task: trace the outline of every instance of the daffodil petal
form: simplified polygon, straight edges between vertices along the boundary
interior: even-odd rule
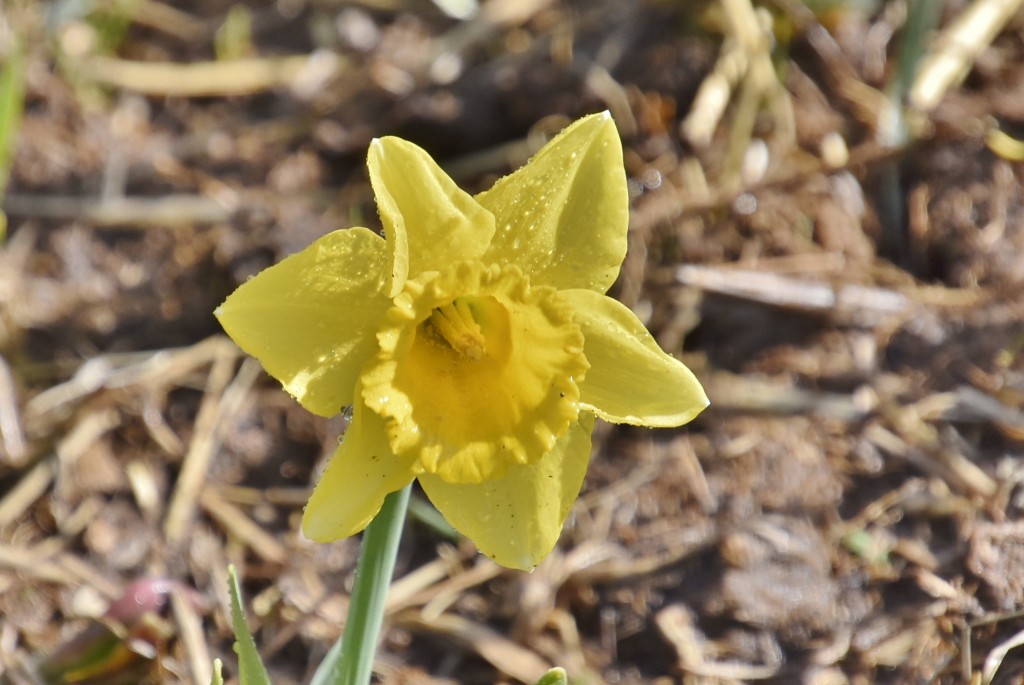
[[[626,251],[628,215],[628,195],[620,140],[610,115],[606,112],[580,119],[560,133],[532,158],[526,166],[503,178],[476,199],[495,216],[496,232],[484,261],[518,265],[535,285],[549,285],[558,288],[585,288],[605,293],[615,280]]]
[[[454,528],[474,542],[480,551],[504,567],[531,570],[551,551],[558,539],[566,518],[581,489],[591,452],[591,436],[594,420],[591,414],[581,414],[580,421],[572,426],[536,464],[512,466],[503,478],[476,484],[451,484],[433,474],[423,474],[418,478],[426,494]]]
[[[304,511],[302,521],[302,531],[307,538],[319,542],[328,542],[353,535],[364,529],[380,509],[386,496],[410,483],[414,477],[412,460],[394,455],[389,448],[384,420],[357,399],[352,421],[340,445],[331,458],[323,474],[316,485]]]
[[[576,289],[563,291],[559,294],[572,302],[575,309],[575,320],[585,335],[584,352],[591,366],[580,385],[582,405],[607,421],[654,427],[669,427],[681,425],[691,420],[708,405],[708,400],[698,380],[686,366],[662,350],[633,312],[619,302],[589,290]]]
[[[353,388],[362,365],[376,350],[376,332],[390,304],[383,291],[388,259],[384,240],[364,227],[331,232],[300,252],[265,270],[239,287],[215,312],[222,326],[241,348],[258,359],[308,411],[325,416],[334,415],[353,400]]]
[[[385,137],[371,142],[368,158],[369,175],[373,187],[392,258],[392,268],[388,294],[393,297],[401,290],[406,279],[427,271],[439,270],[454,261],[479,258],[485,251],[494,233],[494,217],[471,196],[459,188],[424,150],[409,142],[396,137]]]

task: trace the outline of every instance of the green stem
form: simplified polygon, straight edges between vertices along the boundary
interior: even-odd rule
[[[398,548],[406,515],[412,484],[387,496],[380,511],[367,527],[364,535],[349,607],[348,617],[342,637],[332,648],[313,677],[310,685],[368,685],[371,679],[373,662],[383,619],[386,596],[392,577]]]

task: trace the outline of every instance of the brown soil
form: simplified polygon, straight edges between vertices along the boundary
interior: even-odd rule
[[[26,659],[67,642],[140,577],[170,577],[198,593],[165,615],[149,677],[153,683],[195,682],[218,656],[236,673],[227,609],[226,567],[238,566],[256,636],[277,684],[304,682],[341,629],[359,540],[317,546],[299,538],[296,524],[312,477],[339,438],[343,421],[311,417],[224,338],[210,312],[239,282],[334,228],[378,221],[363,166],[369,139],[395,133],[424,145],[465,187],[478,190],[523,161],[544,137],[583,113],[611,108],[623,135],[633,206],[629,255],[614,293],[645,318],[665,349],[682,357],[705,383],[713,407],[684,429],[655,431],[600,425],[588,481],[555,553],[531,575],[500,569],[416,518],[406,529],[378,672],[385,683],[516,683],[558,664],[580,683],[962,683],[995,670],[996,682],[1019,682],[1024,570],[1024,167],[1012,145],[986,144],[994,126],[1011,136],[1024,134],[1024,22],[1011,21],[935,108],[913,114],[906,146],[883,148],[879,123],[904,32],[902,2],[849,3],[817,15],[789,0],[764,3],[777,35],[770,56],[751,44],[744,54],[751,73],[703,140],[681,128],[724,46],[739,44],[719,2],[488,0],[485,15],[459,22],[428,2],[289,0],[232,5],[226,2],[122,3],[42,3],[14,0],[0,9],[0,48],[19,35],[25,46],[26,107],[7,193],[8,236],[0,251],[0,669],[12,683],[26,677]],[[217,40],[228,54],[259,60],[313,55],[246,89],[238,72],[215,84],[210,73],[130,75],[128,62],[192,64],[214,59]],[[968,2],[947,1],[939,25],[952,26]],[[249,17],[252,31],[231,42],[222,28]]]

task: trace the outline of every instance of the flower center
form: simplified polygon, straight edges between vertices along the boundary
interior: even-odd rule
[[[583,334],[573,321],[571,308],[552,287],[533,287],[518,268],[459,261],[448,270],[408,281],[388,315],[391,325],[378,334],[380,350],[361,375],[366,406],[387,420],[389,448],[396,454],[415,454],[419,471],[434,473],[449,483],[477,483],[501,477],[512,464],[536,464],[580,416],[578,382],[590,367],[583,353]]]
[[[465,299],[459,298],[448,304],[434,309],[428,321],[429,326],[438,335],[455,351],[473,361],[479,361],[486,353],[486,340],[480,326],[475,320],[469,305]]]

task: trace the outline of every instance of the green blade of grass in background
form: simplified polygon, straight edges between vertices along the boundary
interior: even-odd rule
[[[556,667],[551,669],[539,679],[535,685],[567,685],[568,680],[566,671],[560,667]]]
[[[213,669],[211,685],[224,685],[223,675],[222,674],[222,663],[220,659],[215,659],[213,665]]]
[[[897,50],[894,67],[885,91],[889,106],[882,112],[877,131],[877,140],[884,146],[903,149],[911,142],[911,133],[906,120],[906,102],[927,46],[927,40],[939,23],[943,3],[932,0],[913,0],[909,3],[907,17]],[[879,172],[881,190],[878,200],[883,232],[882,241],[885,253],[898,262],[905,263],[909,258],[908,252],[906,191],[901,176],[901,160],[897,158],[886,163]]]
[[[241,593],[235,567],[231,565],[228,570],[232,620],[235,636],[235,649],[239,659],[239,678],[242,685],[270,685],[270,679],[263,665],[254,640],[249,632],[241,602]]]
[[[430,529],[436,534],[449,540],[457,542],[460,538],[460,534],[450,525],[433,505],[421,497],[411,497],[408,509],[410,518],[417,521]]]
[[[0,45],[0,58],[3,62],[0,66],[0,203],[5,193],[13,160],[16,136],[21,120],[24,103],[24,56],[17,39],[11,36],[8,46]],[[7,223],[6,216],[0,208],[0,241],[5,240]],[[0,34],[0,42],[4,38]]]

